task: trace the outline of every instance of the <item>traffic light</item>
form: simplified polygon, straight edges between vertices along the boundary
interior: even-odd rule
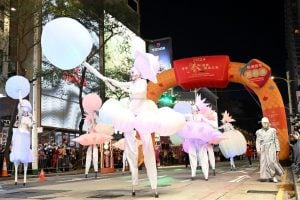
[[[168,94],[165,94],[161,95],[161,96],[158,102],[158,106],[161,107],[167,106],[173,108],[173,107],[175,103],[176,99],[175,97]]]

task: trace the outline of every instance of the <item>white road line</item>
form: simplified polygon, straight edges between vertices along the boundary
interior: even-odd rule
[[[81,180],[86,180],[86,178],[76,178],[68,180],[55,181],[60,183],[67,182],[73,182]]]
[[[148,179],[145,178],[143,179],[138,179],[138,181],[143,181]],[[128,181],[124,181],[127,182],[132,182],[132,180],[126,180]]]
[[[166,175],[160,175],[162,176],[158,176],[158,178],[163,178],[168,176]]]
[[[98,182],[106,180],[110,180],[112,178],[104,178],[100,179],[94,180],[94,182]]]
[[[244,176],[237,176],[239,177],[235,179],[228,182],[239,182],[244,179],[246,178],[250,178],[250,176],[246,175],[242,175]]]
[[[179,182],[183,182],[182,183],[191,181],[191,179],[186,179]]]
[[[224,172],[224,174],[231,173],[238,173],[236,172],[241,173],[248,174],[246,173],[249,173],[243,170],[239,171],[233,171],[235,170],[231,171]]]

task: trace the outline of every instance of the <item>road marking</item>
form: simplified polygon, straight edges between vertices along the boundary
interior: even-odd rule
[[[76,178],[68,180],[55,181],[58,182],[62,183],[65,182],[72,182],[82,180],[86,180],[86,178]]]
[[[156,177],[158,178],[163,178],[168,176],[166,175],[162,175],[160,176]],[[142,178],[144,179],[138,179],[138,181],[143,181],[148,179],[146,178]],[[132,182],[132,180],[128,180],[125,182]]]
[[[191,181],[191,179],[186,179],[179,182],[183,182],[182,183]]]
[[[142,179],[138,179],[138,181],[143,181],[148,179],[144,178]],[[132,180],[126,180],[128,181],[124,181],[127,182],[132,182]]]
[[[112,178],[104,178],[100,179],[94,180],[94,182],[98,182],[106,180],[110,180]]]
[[[239,182],[244,179],[249,178],[251,177],[248,175],[244,175],[242,176],[237,176],[239,177],[235,179],[228,182]]]
[[[285,172],[283,176],[282,181],[280,185],[279,190],[276,196],[276,200],[283,200],[284,194],[284,185],[286,184],[287,174],[287,172],[288,174],[287,169],[285,169]]]
[[[163,178],[168,176],[166,175],[160,175],[162,176],[158,176],[158,178]]]
[[[235,170],[231,171],[228,171],[223,174],[232,173],[237,173],[237,172],[246,174],[249,173],[243,170],[239,171],[233,171]]]

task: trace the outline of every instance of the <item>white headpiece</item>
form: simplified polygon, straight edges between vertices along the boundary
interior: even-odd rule
[[[158,72],[160,65],[158,56],[155,56],[149,53],[139,52],[141,51],[136,51],[135,56],[134,66],[140,73],[142,78],[147,79],[153,82],[153,83],[157,83],[157,79],[156,76]]]
[[[269,119],[267,117],[263,117],[261,121],[263,123],[269,123]]]

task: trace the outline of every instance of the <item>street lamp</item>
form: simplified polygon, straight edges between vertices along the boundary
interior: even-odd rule
[[[289,113],[290,117],[292,116],[293,112],[292,106],[291,91],[291,87],[290,83],[294,80],[290,80],[289,71],[287,71],[286,74],[286,79],[281,77],[277,77],[271,76],[272,79],[279,79],[283,80],[287,83],[288,93]]]
[[[283,80],[287,83],[288,93],[288,99],[289,103],[288,101],[289,107],[289,119],[291,127],[291,132],[293,132],[293,127],[291,123],[292,121],[291,119],[293,115],[292,103],[291,94],[291,85],[290,85],[293,80],[290,79],[289,71],[286,71],[286,79],[281,77],[277,77],[271,76],[272,79],[279,79]]]

